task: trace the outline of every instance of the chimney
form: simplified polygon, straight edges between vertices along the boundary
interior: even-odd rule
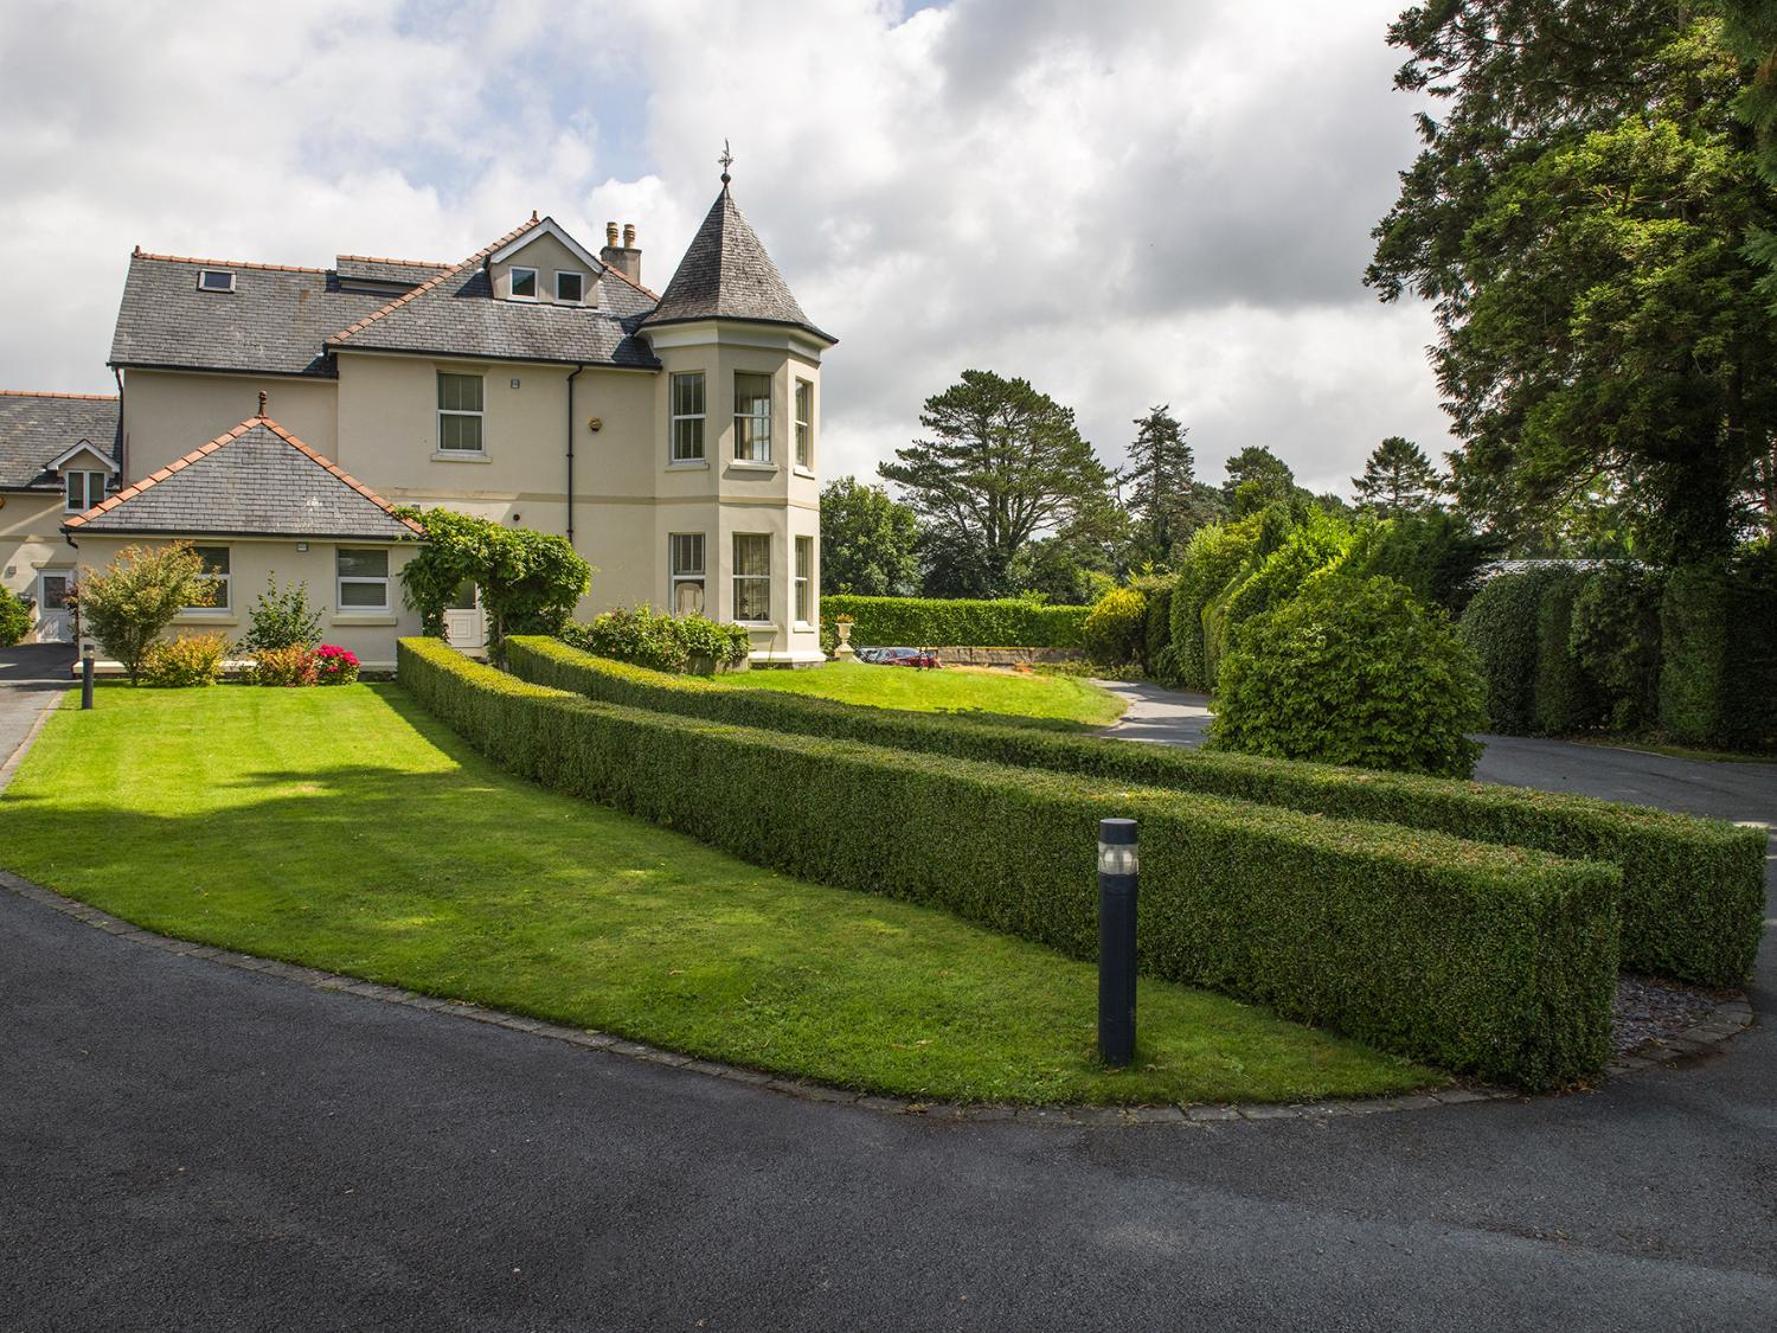
[[[617,269],[639,286],[641,279],[641,251],[636,245],[636,228],[634,224],[624,224],[622,228],[622,242],[618,244],[618,225],[614,221],[607,224],[606,237],[607,243],[601,251],[599,258],[606,265]]]

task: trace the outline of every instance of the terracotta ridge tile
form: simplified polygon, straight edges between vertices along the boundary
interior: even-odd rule
[[[0,389],[0,397],[17,398],[42,398],[62,400],[97,401],[118,402],[118,394],[98,394],[52,391],[41,391]]]
[[[329,337],[326,341],[327,345],[336,345],[346,342],[352,335],[434,289],[449,279],[483,261],[490,255],[541,224],[534,216],[517,228],[494,241],[453,267],[444,271]]]
[[[206,258],[147,252],[138,248],[132,252],[132,258],[167,262],[184,263],[210,267],[296,273],[327,274],[331,269],[264,262]]]
[[[339,254],[336,259],[371,263],[376,263],[447,270],[455,266],[451,261],[431,261],[356,254]]]

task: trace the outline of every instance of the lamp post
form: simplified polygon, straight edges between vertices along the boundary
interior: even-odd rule
[[[81,663],[82,695],[81,706],[83,710],[91,710],[94,706],[94,658],[92,645],[84,645]]]
[[[1100,821],[1098,848],[1099,913],[1100,935],[1098,1039],[1101,1057],[1108,1066],[1127,1067],[1134,1053],[1136,1019],[1136,930],[1139,863],[1136,820],[1111,817]]]

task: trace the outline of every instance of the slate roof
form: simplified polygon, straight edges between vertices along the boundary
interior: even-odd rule
[[[740,319],[797,326],[830,343],[838,341],[809,320],[735,202],[724,177],[724,188],[698,230],[653,313],[644,322],[644,327],[714,318]]]
[[[388,293],[342,290],[336,273],[329,270],[148,254],[137,250],[132,256],[111,348],[110,365],[128,367],[171,367],[330,377],[337,372],[325,349],[328,335],[386,305]],[[198,272],[203,269],[227,269],[235,273],[235,291],[228,293],[198,291]]]
[[[121,457],[119,404],[116,396],[0,391],[0,489],[59,491],[63,483],[47,470],[50,462],[83,440],[95,445],[100,452],[118,461]]]
[[[395,516],[384,500],[268,417],[256,416],[64,523],[64,531],[189,537],[235,535],[388,541],[411,538],[421,533],[417,525]]]
[[[534,361],[617,365],[653,369],[660,364],[637,331],[654,303],[652,295],[608,266],[593,280],[595,303],[583,307],[494,300],[486,265],[488,257],[548,221],[534,217],[454,267],[434,275],[413,290],[345,326],[327,340],[330,347]]]
[[[409,288],[416,286],[452,267],[450,263],[395,259],[343,254],[337,256],[334,271],[343,282],[359,281],[402,285]]]

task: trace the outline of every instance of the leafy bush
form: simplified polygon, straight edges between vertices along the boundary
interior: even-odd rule
[[[1142,662],[1148,673],[1164,683],[1171,683],[1177,676],[1176,656],[1172,648],[1171,602],[1176,584],[1176,577],[1168,575],[1145,580],[1142,585],[1147,604]]]
[[[1262,559],[1249,575],[1233,584],[1227,596],[1222,622],[1224,633],[1231,636],[1244,622],[1284,604],[1298,593],[1313,574],[1337,562],[1351,546],[1351,526],[1336,517],[1312,510],[1304,523],[1290,531],[1280,546]],[[1230,636],[1219,648],[1224,653],[1233,642]]]
[[[1687,565],[1673,569],[1668,575],[1661,606],[1661,636],[1663,655],[1659,689],[1661,725],[1673,738],[1699,745],[1715,739],[1720,729],[1722,697],[1729,635],[1727,579],[1725,569],[1712,565]]]
[[[351,684],[358,679],[361,663],[356,654],[340,646],[323,644],[315,652],[315,674],[317,683],[324,686]]]
[[[1583,581],[1574,599],[1569,650],[1598,693],[1598,706],[1606,725],[1617,731],[1639,730],[1653,723],[1657,712],[1660,653],[1660,578],[1652,572],[1630,564],[1612,564],[1596,571]]]
[[[1535,666],[1532,687],[1532,730],[1537,735],[1568,736],[1597,726],[1603,711],[1597,688],[1572,647],[1574,608],[1580,591],[1592,574],[1568,569],[1546,580],[1537,609]]]
[[[400,642],[400,678],[418,700],[496,761],[543,784],[655,820],[759,864],[841,887],[897,894],[1084,958],[1096,953],[1095,822],[1107,814],[1143,821],[1143,969],[1150,974],[1227,991],[1404,1054],[1532,1087],[1547,1087],[1594,1072],[1608,1055],[1616,968],[1616,868],[1407,830],[1050,772],[1020,770],[597,703],[521,681],[420,638]],[[683,698],[742,693],[696,682],[674,682]],[[564,657],[570,650],[546,643],[540,652]]]
[[[1766,840],[1763,832],[1638,806],[1619,805],[1571,795],[1234,754],[1119,743],[953,717],[938,718],[768,691],[738,690],[592,657],[547,638],[513,639],[510,666],[520,677],[603,701],[777,731],[851,740],[950,757],[1102,777],[1121,782],[1280,805],[1313,814],[1405,825],[1490,843],[1528,846],[1571,858],[1608,861],[1623,870],[1622,945],[1625,965],[1640,972],[1715,985],[1741,985],[1749,971],[1762,934]]]
[[[318,662],[316,652],[305,645],[292,645],[287,647],[268,649],[256,654],[251,665],[243,674],[244,683],[278,687],[311,686],[318,682]]]
[[[1526,734],[1531,730],[1537,664],[1539,609],[1546,586],[1565,572],[1558,568],[1541,568],[1501,574],[1492,577],[1474,594],[1459,624],[1459,635],[1476,653],[1486,685],[1486,710],[1489,729],[1506,734]]]
[[[307,582],[293,582],[280,588],[274,576],[268,574],[266,590],[258,595],[249,612],[249,627],[240,647],[248,653],[294,646],[312,647],[321,637],[320,611],[310,605]]]
[[[713,670],[740,665],[751,647],[744,627],[719,623],[698,615],[675,616],[655,612],[646,603],[633,608],[620,608],[601,614],[589,623],[564,625],[559,636],[565,643],[593,654],[666,672],[681,673],[697,665],[702,669]]]
[[[514,633],[559,633],[590,584],[593,569],[562,536],[516,527],[443,508],[402,510],[402,515],[423,525],[426,542],[400,572],[407,606],[419,612],[427,634],[442,636],[445,611],[466,581],[477,585],[487,620],[488,652],[493,661],[503,661],[505,636]]]
[[[1401,515],[1359,525],[1352,546],[1340,563],[1340,572],[1355,577],[1386,575],[1408,586],[1423,603],[1440,606],[1454,616],[1460,616],[1474,590],[1474,578],[1484,563],[1498,555],[1503,545],[1497,537],[1476,534],[1464,519],[1449,511],[1437,510],[1425,513]]]
[[[986,600],[870,597],[850,595],[829,595],[823,598],[823,622],[829,622],[841,615],[850,615],[855,621],[852,643],[859,646],[1005,646],[1072,648],[1081,646],[1083,625],[1091,608],[1080,606],[1054,606],[1018,599]]]
[[[0,648],[8,648],[16,645],[32,632],[34,626],[33,603],[22,596],[16,596],[4,588],[0,588]]]
[[[1741,552],[1730,569],[1727,616],[1734,629],[1729,641],[1723,679],[1726,693],[1718,717],[1719,742],[1732,747],[1767,751],[1777,747],[1777,548],[1769,540]]]
[[[1255,550],[1259,540],[1261,517],[1257,515],[1235,524],[1211,523],[1197,530],[1186,547],[1171,604],[1171,636],[1180,684],[1206,692],[1215,688],[1205,643],[1204,615],[1210,602],[1220,595],[1241,570]]]
[[[220,680],[230,641],[225,634],[217,632],[178,637],[168,640],[160,640],[151,645],[142,666],[142,675],[147,684],[163,687],[198,687],[214,685]]]
[[[148,654],[163,632],[186,607],[208,605],[214,595],[214,585],[203,577],[203,562],[189,543],[177,541],[161,547],[127,546],[105,570],[84,572],[69,599],[76,605],[84,632],[92,636],[107,654],[123,665],[133,685],[138,682]]]
[[[1088,657],[1093,663],[1112,667],[1141,661],[1145,639],[1148,607],[1144,593],[1133,587],[1112,589],[1091,608],[1082,630],[1082,641]]]
[[[1403,585],[1382,577],[1356,580],[1322,576],[1296,598],[1247,621],[1222,667],[1211,743],[1218,748],[1276,757],[1457,777],[1469,776],[1482,747],[1467,734],[1483,724],[1482,683],[1472,657],[1439,613],[1426,611]]]

